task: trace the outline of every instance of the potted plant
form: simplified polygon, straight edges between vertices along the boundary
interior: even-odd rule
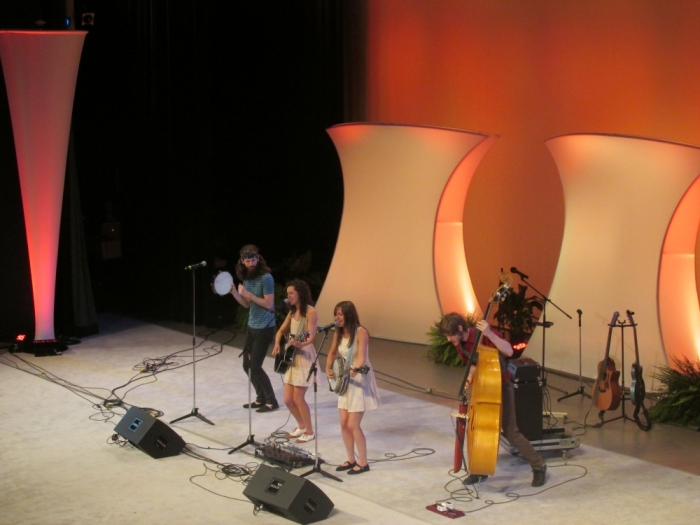
[[[519,283],[517,292],[512,291],[505,296],[498,305],[498,309],[494,314],[493,318],[498,325],[499,329],[507,334],[509,342],[513,345],[524,342],[527,343],[534,329],[535,323],[543,309],[543,304],[538,296],[526,296],[528,287]]]
[[[675,367],[663,366],[659,367],[654,377],[660,381],[663,386],[656,392],[657,402],[649,410],[650,415],[653,420],[659,422],[671,422],[683,425],[689,425],[700,429],[700,362],[694,362],[685,357],[681,359],[674,358]]]

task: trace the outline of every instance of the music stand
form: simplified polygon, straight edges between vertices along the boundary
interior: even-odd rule
[[[190,417],[195,417],[211,425],[215,424],[199,413],[198,409],[196,406],[196,362],[195,353],[196,343],[195,300],[195,270],[201,266],[198,264],[184,268],[190,270],[192,274],[192,298],[193,302],[192,307],[192,323],[193,327],[192,350],[193,364],[193,407],[190,413],[171,421],[170,425]]]
[[[582,309],[577,309],[578,316],[579,336],[579,386],[578,390],[572,393],[565,395],[558,399],[559,402],[563,400],[577,395],[581,395],[590,399],[592,397],[584,391],[582,379],[582,337],[581,339],[582,331],[581,329],[582,325],[581,321],[582,313]]]
[[[313,473],[318,472],[324,476],[343,483],[343,480],[321,469],[319,460],[318,449],[319,432],[317,416],[317,363],[318,359],[321,354],[321,350],[324,344],[328,334],[328,330],[324,330],[324,336],[318,349],[316,357],[312,364],[311,368],[307,377],[307,383],[313,374],[314,378],[314,424],[316,435],[314,441],[314,454],[315,460],[312,469],[300,475],[300,477],[305,477]]]
[[[241,444],[235,447],[228,452],[229,455],[248,445],[253,445],[261,448],[262,444],[255,441],[252,432],[252,412],[251,389],[252,382],[251,369],[252,369],[251,362],[252,344],[248,350],[248,408],[249,430],[246,440]],[[241,357],[246,350],[245,348],[238,357]]]

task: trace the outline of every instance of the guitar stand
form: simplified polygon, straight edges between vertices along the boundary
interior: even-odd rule
[[[590,399],[592,397],[584,391],[582,379],[582,354],[581,321],[582,311],[581,309],[577,309],[579,325],[579,388],[574,392],[561,397],[557,400],[560,402],[565,399],[578,395],[581,395]]]
[[[255,441],[252,432],[252,412],[251,389],[252,380],[251,377],[251,355],[252,349],[253,348],[249,349],[248,358],[249,363],[248,366],[248,408],[249,430],[248,436],[246,441],[230,450],[228,453],[230,455],[248,445],[252,445],[256,447],[260,447],[263,445]]]
[[[620,321],[618,320],[615,326],[622,329],[621,338],[621,374],[622,378],[621,387],[621,400],[620,400],[622,411],[621,415],[618,416],[606,421],[604,418],[606,411],[602,410],[599,412],[598,416],[602,422],[592,426],[596,428],[602,427],[604,424],[619,420],[629,420],[636,423],[634,419],[630,417],[626,414],[625,401],[630,398],[625,393],[625,377],[624,372],[625,368],[624,349],[624,329],[632,327],[634,326],[630,324],[626,324],[625,320]]]
[[[193,407],[190,413],[175,419],[169,423],[172,424],[190,417],[195,417],[211,425],[215,424],[199,413],[198,409],[196,406],[196,358],[195,354],[196,344],[196,333],[195,310],[195,272],[196,268],[190,268],[192,275],[192,296],[193,300],[192,311],[193,337],[192,341],[193,373]]]
[[[315,359],[312,364],[311,368],[307,377],[307,383],[313,374],[314,378],[314,425],[316,435],[314,441],[314,456],[315,460],[312,469],[300,475],[300,477],[305,477],[313,473],[319,473],[326,477],[330,478],[339,482],[343,482],[343,480],[327,472],[323,471],[320,467],[318,448],[319,432],[317,414],[318,414],[317,407],[317,363],[318,359],[321,354],[321,350],[326,340],[329,331],[326,330],[318,351]]]

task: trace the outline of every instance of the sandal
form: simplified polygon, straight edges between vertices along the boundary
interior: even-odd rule
[[[361,467],[357,464],[354,466],[357,468],[353,468],[346,473],[349,475],[353,475],[360,474],[366,472],[370,470],[369,463],[365,464],[367,465]]]
[[[344,471],[349,470],[356,466],[356,462],[354,462],[350,463],[349,461],[345,461],[342,465],[339,466],[334,470],[339,471]]]

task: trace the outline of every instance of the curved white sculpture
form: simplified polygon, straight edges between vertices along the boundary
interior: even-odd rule
[[[35,315],[35,341],[54,341],[54,309],[56,270],[60,221],[70,126],[77,73],[86,31],[0,31],[0,53],[10,108],[22,197],[32,281]]]
[[[323,323],[332,320],[333,308],[340,300],[351,300],[356,304],[362,323],[377,337],[424,344],[427,330],[446,310],[470,311],[476,305],[464,258],[462,220],[467,189],[475,168],[495,138],[488,135],[441,128],[376,124],[346,124],[333,127],[328,130],[340,157],[344,180],[344,207],[336,250],[321,294],[316,305]]]
[[[565,196],[565,228],[560,258],[549,297],[575,318],[570,321],[550,307],[547,311],[549,320],[555,323],[546,333],[546,367],[578,374],[579,341],[575,310],[582,309],[582,368],[584,376],[596,377],[598,363],[604,356],[610,320],[614,311],[619,311],[621,321],[628,309],[635,312],[634,319],[637,323],[641,365],[650,370],[667,362],[658,321],[668,314],[657,309],[660,263],[667,228],[679,202],[700,172],[700,147],[642,138],[608,135],[581,134],[557,137],[546,141],[560,172]],[[629,367],[634,359],[634,343],[631,329],[625,329],[625,384],[630,386]],[[615,329],[611,353],[619,368],[621,329]],[[541,348],[542,334],[539,327],[530,342],[531,354]],[[647,379],[647,387],[653,387],[652,381]]]

